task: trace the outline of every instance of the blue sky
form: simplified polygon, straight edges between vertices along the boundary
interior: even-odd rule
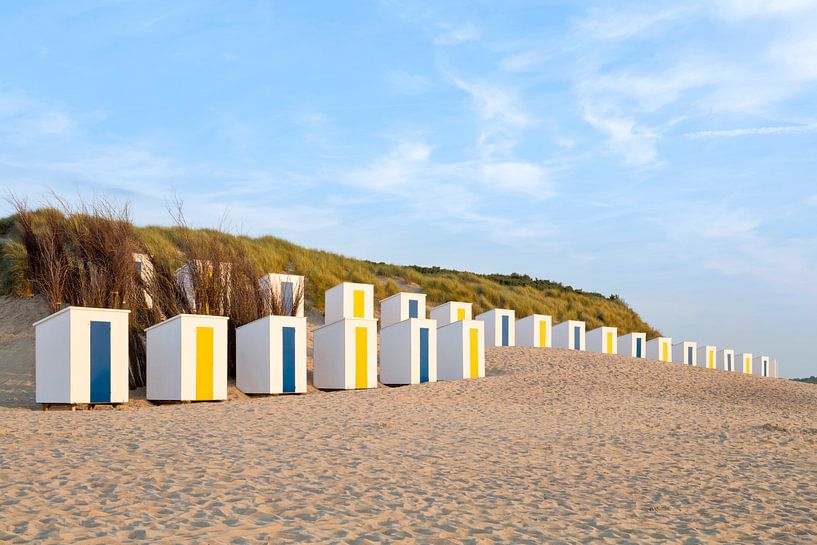
[[[375,260],[452,267],[483,272],[523,272],[603,293],[617,293],[667,335],[777,357],[786,376],[817,374],[817,33],[817,2],[798,0],[712,0],[697,2],[541,2],[104,2],[96,1],[3,3],[0,7],[0,185],[37,203],[51,190],[70,197],[104,195],[131,202],[137,224],[171,223],[166,204],[176,191],[195,225],[216,226],[226,210],[233,230],[254,235],[273,234],[302,244]]]

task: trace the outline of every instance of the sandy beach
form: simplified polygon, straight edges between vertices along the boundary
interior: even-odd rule
[[[312,392],[302,396],[241,398],[225,402],[152,406],[143,400],[120,410],[42,412],[33,405],[31,317],[4,301],[0,323],[0,541],[11,543],[432,543],[817,543],[817,387],[784,380],[758,378],[658,362],[553,349],[488,349],[485,379],[349,392]]]

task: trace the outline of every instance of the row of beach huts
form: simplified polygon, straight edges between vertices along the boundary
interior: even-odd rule
[[[778,377],[777,360],[686,341],[673,344],[669,336],[648,340],[643,332],[618,336],[615,327],[602,327],[585,332],[585,322],[572,320],[553,325],[550,316],[535,314],[516,320],[514,310],[494,309],[473,318],[471,303],[451,301],[431,309],[427,318],[425,294],[401,292],[380,301],[379,381],[390,386],[484,377],[485,347],[529,346],[616,354],[767,377]],[[128,402],[128,310],[68,307],[35,323],[36,353],[36,402],[44,405],[115,404]],[[227,399],[228,317],[181,314],[147,328],[147,400],[160,401],[222,400]],[[271,273],[264,277],[267,292],[288,301],[284,315],[269,315],[235,329],[236,387],[247,394],[305,393],[307,389],[307,325],[302,298],[294,298],[292,293],[303,293],[304,276]],[[374,310],[374,285],[345,282],[325,291],[325,324],[313,331],[313,383],[316,388],[330,390],[375,388],[378,384],[378,333]]]

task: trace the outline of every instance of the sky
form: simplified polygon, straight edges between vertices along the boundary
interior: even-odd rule
[[[777,358],[784,376],[817,375],[817,37],[817,0],[715,0],[680,2],[506,1],[423,2],[381,1],[335,2],[80,1],[0,3],[0,187],[38,206],[53,191],[70,199],[104,197],[130,203],[136,224],[171,224],[168,202],[179,197],[193,226],[216,227],[224,216],[231,231],[252,235],[275,235],[303,245],[378,261],[448,267],[479,272],[519,272],[621,297],[664,335]],[[11,214],[9,202],[1,201],[0,216]]]

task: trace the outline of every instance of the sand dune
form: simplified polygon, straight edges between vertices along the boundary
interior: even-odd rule
[[[29,409],[4,386],[0,396],[0,542],[309,543],[728,543],[817,542],[817,389],[812,385],[615,357],[550,349],[488,349],[485,379],[353,392],[313,393],[302,396],[238,399],[226,402],[152,406],[120,411],[42,412]],[[0,339],[0,367],[9,370],[9,347],[18,339]]]

